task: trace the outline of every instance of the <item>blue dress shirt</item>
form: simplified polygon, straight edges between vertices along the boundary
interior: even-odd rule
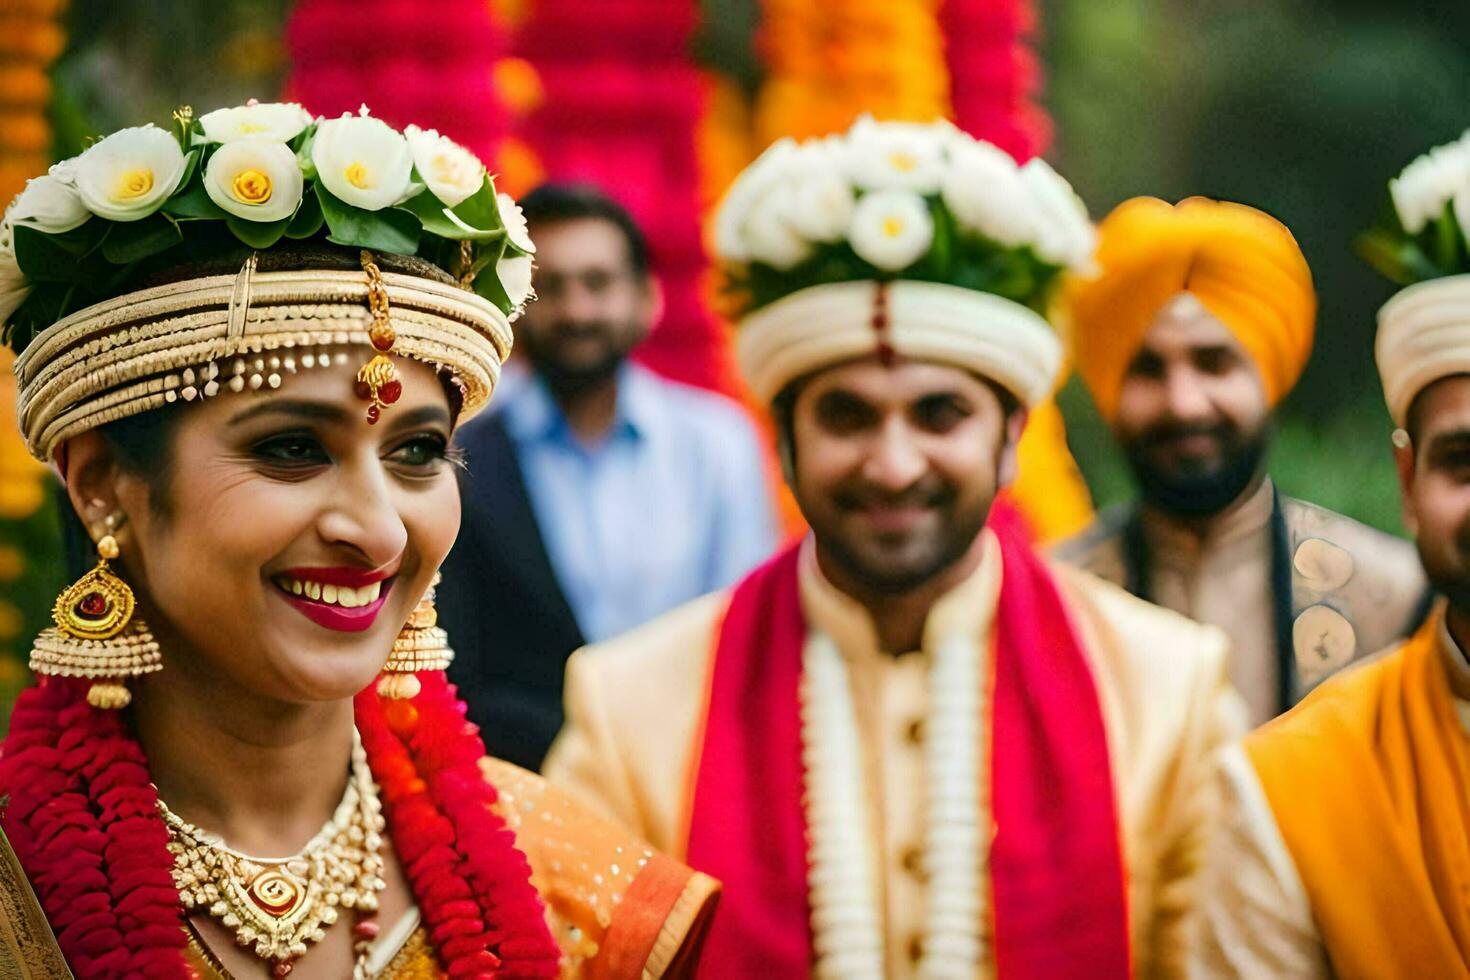
[[[588,643],[615,636],[693,598],[730,585],[771,554],[779,538],[761,452],[753,426],[738,405],[716,394],[662,379],[646,369],[629,363],[620,370],[614,423],[601,443],[588,446],[578,439],[545,385],[533,375],[516,378],[497,392],[498,410],[515,448],[528,493],[553,569]]]

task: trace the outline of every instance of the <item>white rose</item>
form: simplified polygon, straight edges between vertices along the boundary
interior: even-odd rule
[[[71,170],[80,198],[91,212],[107,219],[123,222],[138,220],[155,212],[177,187],[185,168],[185,157],[174,137],[166,131],[151,125],[127,128],[111,134],[92,146],[74,160]]]
[[[716,212],[714,228],[715,250],[723,261],[742,262],[751,260],[750,247],[746,234],[746,227],[754,213],[755,205],[770,195],[772,185],[791,172],[792,163],[797,153],[797,143],[789,138],[783,138],[770,146],[742,173],[726,193]]]
[[[30,180],[10,206],[6,219],[13,225],[26,225],[48,234],[59,234],[77,228],[90,218],[91,214],[74,187],[56,175],[48,174]]]
[[[789,221],[794,205],[794,187],[788,183],[776,183],[771,186],[764,198],[754,204],[743,231],[750,262],[760,263],[782,270],[791,268],[810,256],[813,244],[795,231]]]
[[[495,267],[495,273],[513,306],[519,308],[528,300],[532,291],[532,258],[528,256],[507,255],[499,260]]]
[[[447,207],[454,207],[478,191],[484,183],[485,167],[472,152],[432,129],[426,130],[410,125],[403,131],[419,174],[435,197]]]
[[[1470,133],[1458,141],[1436,148],[1418,158],[1406,167],[1399,176],[1389,182],[1390,194],[1401,223],[1410,234],[1418,234],[1431,221],[1439,219],[1445,206],[1470,184]]]
[[[0,223],[0,325],[5,324],[11,316],[22,304],[30,293],[30,285],[21,271],[15,254],[12,231],[7,219],[4,223]]]
[[[502,192],[497,194],[497,205],[501,221],[506,230],[508,239],[511,243],[524,252],[535,253],[535,246],[529,234],[527,222],[519,205],[510,195]]]
[[[226,212],[244,219],[260,222],[278,221],[293,214],[302,197],[304,181],[295,155],[284,142],[257,138],[236,140],[225,144],[213,153],[205,169],[204,186],[209,198]]]
[[[866,190],[905,189],[924,195],[938,191],[944,172],[947,136],[936,127],[905,123],[878,123],[864,116],[852,128],[847,139],[847,174],[854,184]]]
[[[787,202],[790,210],[786,217],[788,224],[802,237],[815,242],[833,242],[843,238],[849,225],[855,201],[855,189],[836,166],[832,166],[831,155],[826,147],[814,146],[804,152],[801,169],[806,172],[794,177],[794,189]]]
[[[313,116],[298,103],[253,103],[242,106],[218,109],[198,117],[206,142],[229,143],[239,139],[254,138],[288,142],[302,132],[312,121]]]
[[[1047,262],[1081,272],[1090,271],[1097,235],[1088,217],[1085,205],[1067,182],[1041,158],[1036,157],[1021,168],[1021,175],[1036,211],[1036,236],[1032,244],[1038,256]]]
[[[365,210],[374,211],[400,203],[410,188],[413,159],[406,137],[382,121],[369,116],[345,114],[339,118],[324,121],[319,125],[312,143],[311,157],[319,178],[331,194],[346,203]]]
[[[888,189],[867,194],[859,199],[854,210],[848,237],[854,251],[867,262],[884,271],[898,271],[910,266],[928,251],[933,242],[934,230],[932,217],[923,198],[911,190]]]
[[[1036,215],[1019,168],[1009,155],[991,144],[971,140],[952,144],[949,163],[941,187],[942,199],[961,227],[980,234],[1004,246],[1015,248],[1029,243],[1035,233]]]

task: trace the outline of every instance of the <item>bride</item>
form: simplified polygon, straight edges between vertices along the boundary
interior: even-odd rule
[[[442,670],[452,654],[432,610],[432,583],[459,529],[453,430],[487,401],[511,344],[510,321],[528,297],[532,246],[516,208],[467,151],[432,131],[397,131],[366,114],[316,121],[294,104],[249,105],[115,133],[28,185],[0,224],[0,320],[17,355],[21,425],[31,451],[61,473],[75,520],[96,547],[92,567],[61,595],[31,658],[40,683],[19,698],[0,756],[0,973],[19,976],[273,978],[685,975],[718,886],[602,822],[531,774],[490,759]]]

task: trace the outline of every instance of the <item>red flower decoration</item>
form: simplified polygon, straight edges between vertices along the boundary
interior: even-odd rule
[[[77,980],[147,977],[151,980],[185,980],[194,976],[185,958],[184,914],[172,877],[173,858],[144,755],[119,712],[94,709],[86,702],[87,681],[48,678],[18,698],[0,757],[0,791],[10,796],[0,822],[34,889]],[[388,828],[434,946],[449,977],[556,977],[560,955],[546,922],[543,904],[530,882],[531,867],[502,819],[492,811],[497,794],[478,769],[484,745],[442,672],[420,674],[422,689],[397,732],[387,724],[375,684],[356,699],[357,721],[374,775],[381,785]]]

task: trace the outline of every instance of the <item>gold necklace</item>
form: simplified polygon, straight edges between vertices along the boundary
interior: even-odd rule
[[[171,838],[167,847],[174,856],[173,878],[186,913],[202,909],[231,930],[240,946],[253,946],[256,955],[271,962],[277,979],[290,974],[294,960],[305,954],[310,943],[319,942],[344,908],[369,917],[378,909],[378,894],[385,886],[381,851],[385,822],[362,744],[354,731],[351,771],[346,791],[333,816],[298,854],[281,858],[254,857],[230,848],[222,839],[183,820],[158,801]],[[366,960],[377,923],[359,922],[354,932],[357,956],[353,977],[366,977]]]

